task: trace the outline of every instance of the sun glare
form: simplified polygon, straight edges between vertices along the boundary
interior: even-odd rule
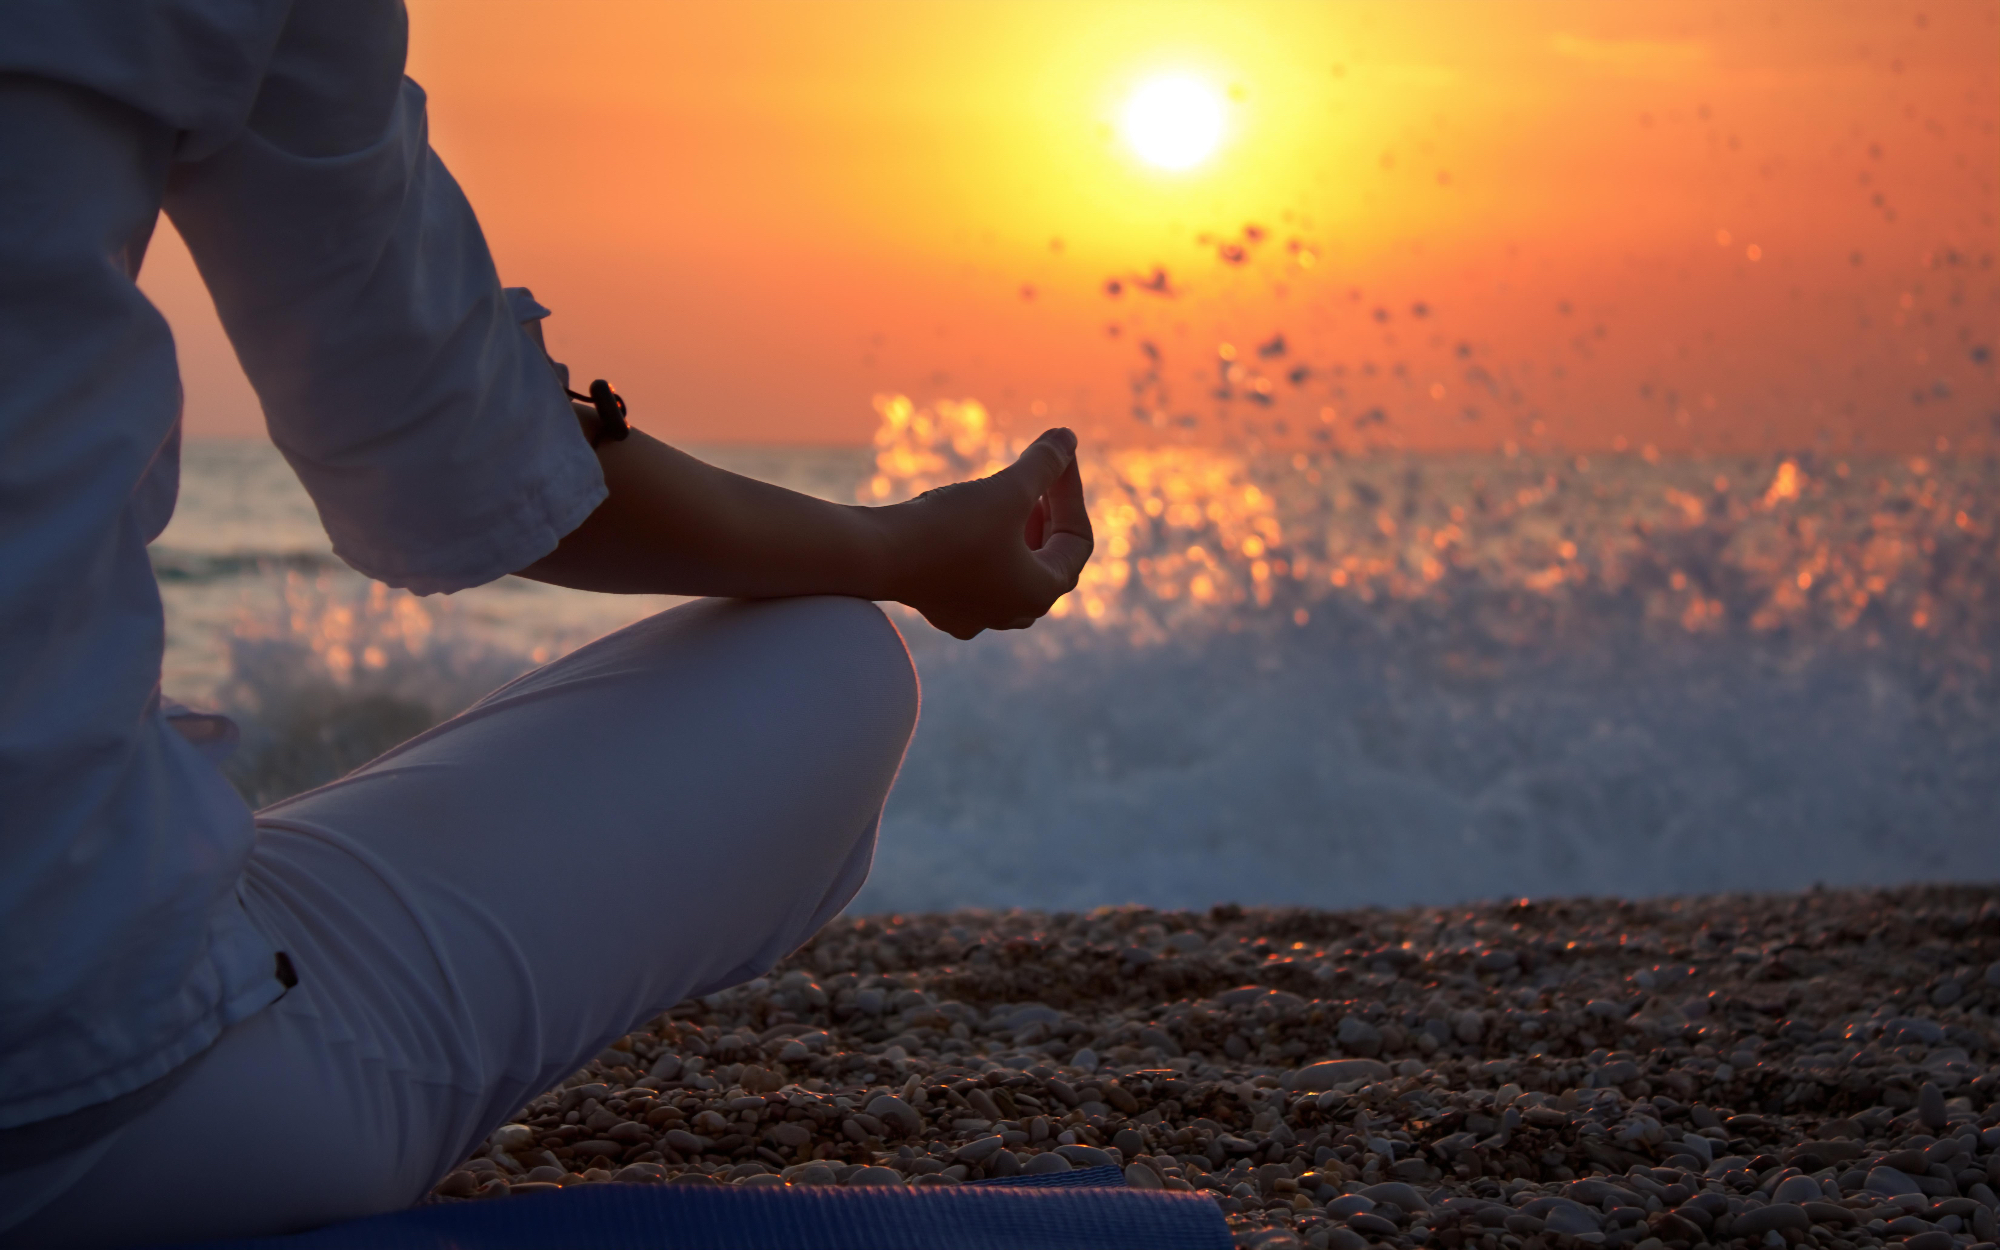
[[[1154,78],[1141,85],[1126,103],[1122,119],[1122,131],[1127,142],[1143,161],[1166,170],[1186,170],[1212,155],[1222,136],[1224,124],[1222,102],[1216,93],[1204,83],[1188,76]]]

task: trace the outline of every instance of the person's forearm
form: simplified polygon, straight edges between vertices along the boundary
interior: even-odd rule
[[[550,554],[519,572],[523,577],[573,588],[604,592],[703,595],[755,598],[831,593],[873,599],[890,597],[888,542],[874,509],[832,503],[710,466],[636,430],[628,438],[599,448],[610,497]]]

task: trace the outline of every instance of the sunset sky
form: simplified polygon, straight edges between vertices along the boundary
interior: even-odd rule
[[[1314,440],[1338,446],[1744,449],[1830,440],[1904,450],[1976,440],[2000,421],[1996,177],[2000,177],[2000,3],[1158,3],[538,3],[521,0],[413,1],[410,73],[429,92],[434,144],[477,206],[503,275],[551,305],[550,345],[579,375],[616,381],[641,426],[669,439],[859,443],[873,430],[872,394],[979,398],[1016,429],[1067,421],[1094,438]],[[191,434],[255,434],[262,423],[178,241],[163,228],[143,279],[180,337]],[[1210,91],[1221,119],[1214,153],[1178,171],[1146,162],[1121,122],[1134,92],[1165,77]]]

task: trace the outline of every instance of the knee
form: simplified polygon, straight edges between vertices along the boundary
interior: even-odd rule
[[[898,753],[913,733],[920,705],[920,685],[905,640],[884,612],[872,602],[852,597],[816,596],[763,602],[754,606],[774,617],[788,637],[787,648],[811,656],[836,683],[853,709],[894,740]]]
[[[852,597],[818,596],[764,600],[700,599],[619,630],[508,688],[508,694],[529,694],[540,686],[570,683],[609,683],[648,715],[676,707],[689,714],[706,707],[711,721],[778,718],[803,732],[836,725],[842,738],[901,754],[914,728],[920,699],[916,674],[901,633],[874,603]]]

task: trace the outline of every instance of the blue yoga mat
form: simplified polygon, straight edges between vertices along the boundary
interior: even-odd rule
[[[419,1207],[290,1236],[206,1243],[181,1250],[1229,1250],[1233,1240],[1217,1206],[1202,1194],[1127,1189],[1117,1168],[1097,1168],[972,1185],[880,1188],[590,1185],[520,1198]]]

